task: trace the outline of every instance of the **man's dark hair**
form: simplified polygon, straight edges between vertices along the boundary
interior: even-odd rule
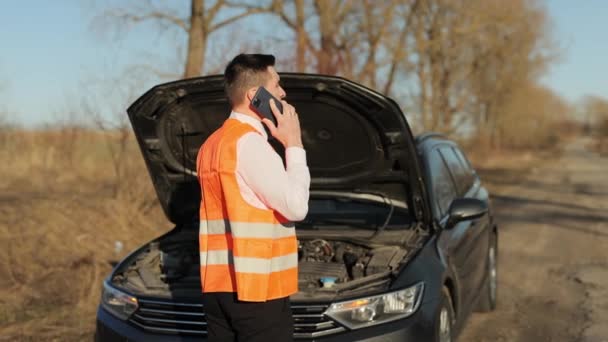
[[[227,66],[224,73],[226,94],[231,104],[234,104],[243,98],[244,94],[249,88],[263,85],[268,80],[269,74],[267,71],[269,66],[274,66],[276,58],[272,55],[260,54],[238,54]]]

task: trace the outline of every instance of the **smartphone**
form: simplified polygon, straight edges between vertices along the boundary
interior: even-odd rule
[[[267,90],[263,87],[259,87],[251,101],[251,106],[255,108],[255,111],[259,113],[263,117],[267,118],[273,122],[275,126],[277,126],[277,122],[275,117],[270,106],[269,100],[273,99],[278,110],[282,113],[283,110],[281,102],[277,99]]]

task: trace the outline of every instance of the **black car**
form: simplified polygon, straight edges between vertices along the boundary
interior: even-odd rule
[[[486,311],[494,309],[496,301],[497,228],[491,216],[488,193],[468,161],[455,143],[439,135],[429,134],[414,138],[404,115],[392,99],[343,78],[303,74],[280,74],[290,102],[298,109],[312,181],[308,216],[296,225],[299,247],[299,292],[291,298],[295,326],[294,339],[321,341],[449,341],[455,338],[472,310]],[[199,276],[198,213],[200,194],[195,172],[197,151],[205,139],[222,124],[230,110],[224,95],[222,76],[209,76],[158,85],[136,100],[127,111],[163,210],[176,227],[132,253],[119,263],[105,280],[97,318],[96,341],[205,341],[206,327]],[[280,146],[272,141],[278,152],[283,153]]]

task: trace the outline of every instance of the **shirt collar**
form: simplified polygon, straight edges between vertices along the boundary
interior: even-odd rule
[[[244,123],[248,124],[254,128],[261,134],[262,134],[265,139],[269,138],[268,137],[263,125],[264,125],[261,121],[244,114],[234,111],[232,111],[229,117],[230,118],[235,119],[243,123]]]

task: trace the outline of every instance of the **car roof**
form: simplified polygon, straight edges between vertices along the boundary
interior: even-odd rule
[[[439,141],[443,141],[452,142],[448,137],[441,133],[433,132],[425,132],[415,137],[415,143],[418,147],[419,146],[424,143],[430,141],[435,142]]]
[[[460,149],[459,144],[455,141],[449,138],[445,135],[440,133],[432,132],[426,132],[419,135],[415,136],[415,145],[419,153],[424,155],[430,152],[436,146],[440,144],[444,144],[452,146]]]

